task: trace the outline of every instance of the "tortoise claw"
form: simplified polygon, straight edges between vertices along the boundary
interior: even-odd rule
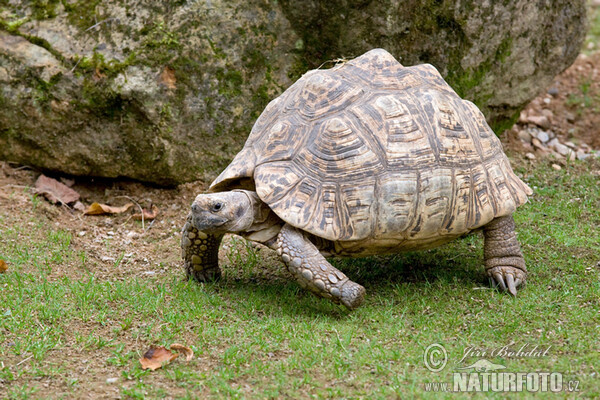
[[[509,292],[513,296],[517,296],[517,288],[525,282],[525,273],[521,270],[517,268],[513,267],[495,267],[488,270],[488,274],[492,279],[495,286],[499,286],[500,289],[505,292]]]
[[[496,284],[500,286],[503,291],[507,291],[505,290],[507,289],[501,274],[497,272],[493,274],[494,279]]]
[[[510,294],[516,297],[517,293],[515,282],[514,278],[512,274],[506,274],[506,283]]]

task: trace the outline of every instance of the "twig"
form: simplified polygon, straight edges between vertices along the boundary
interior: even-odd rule
[[[16,367],[22,364],[27,361],[33,357],[33,354],[31,355],[14,366]]]
[[[106,22],[111,21],[115,19],[116,18],[112,17],[103,20],[99,22],[98,22],[85,30],[85,32],[87,32],[96,27],[97,27],[102,24]]]
[[[81,59],[80,57],[75,65],[75,66],[68,72],[72,74],[83,58],[82,56]]]
[[[30,186],[22,185],[8,184],[1,187],[5,188],[3,187],[8,187],[25,188],[31,188]]]
[[[122,226],[129,222],[130,219],[131,221],[132,215],[128,215],[130,216],[121,224],[119,225]]]
[[[344,64],[349,61],[348,59],[344,58],[336,58],[338,59],[328,60],[324,61],[317,69],[321,69],[325,64],[330,63],[335,63],[335,67],[336,66],[339,64]]]
[[[153,225],[156,220],[154,218],[149,225],[147,229],[144,230],[144,233],[148,231]]]
[[[117,196],[120,197],[126,198],[128,199],[137,205],[140,210],[142,219],[142,229],[145,230],[144,226],[144,214],[143,209],[137,201],[128,196]]]

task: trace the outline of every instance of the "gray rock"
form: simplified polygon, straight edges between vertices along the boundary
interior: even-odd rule
[[[582,150],[578,150],[576,153],[576,156],[578,160],[584,160],[590,157],[590,154],[587,153]]]
[[[565,145],[557,141],[554,143],[553,144],[553,149],[558,153],[563,156],[567,156],[572,150],[570,149]]]
[[[511,125],[521,109],[575,59],[584,36],[585,0],[547,4],[522,0],[506,2],[448,0],[443,2],[344,0],[320,0],[267,2],[256,0],[240,1],[168,2],[158,7],[151,2],[44,2],[43,9],[35,2],[13,0],[2,5],[1,23],[11,29],[0,32],[0,158],[69,174],[130,178],[170,185],[197,179],[211,180],[241,148],[255,120],[268,102],[292,84],[301,74],[332,59],[357,56],[375,47],[384,47],[406,65],[428,62],[437,67],[458,93],[480,106],[497,133]]]
[[[558,88],[554,87],[550,87],[547,91],[547,93],[555,97],[558,96],[559,92]]]
[[[531,143],[532,137],[528,130],[519,130],[518,135],[518,136],[522,141],[527,143]]]
[[[540,131],[542,130],[538,131],[537,136],[538,140],[539,140],[543,143],[544,143],[548,142],[550,138],[549,134],[545,131]]]

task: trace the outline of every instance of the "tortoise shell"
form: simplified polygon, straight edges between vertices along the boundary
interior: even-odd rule
[[[422,241],[445,235],[458,236],[484,225],[496,217],[508,215],[526,201],[532,190],[514,174],[498,139],[475,104],[459,97],[433,66],[426,64],[405,68],[385,50],[375,49],[353,60],[330,69],[309,71],[275,100],[271,101],[256,122],[244,147],[228,167],[212,184],[209,190],[213,192],[242,188],[255,189],[259,197],[285,222],[318,236],[333,241],[396,239]]]

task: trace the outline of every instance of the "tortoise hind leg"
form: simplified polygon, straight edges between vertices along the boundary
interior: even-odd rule
[[[192,216],[190,213],[182,230],[181,246],[182,248],[182,256],[187,278],[191,277],[200,282],[205,282],[218,280],[222,274],[218,264],[218,249],[223,235],[218,235],[208,234],[198,230],[192,223]]]
[[[276,245],[276,250],[300,285],[314,293],[315,295],[329,299],[337,304],[341,303],[351,310],[356,308],[362,303],[365,293],[364,287],[352,281],[344,274],[331,265],[320,253],[316,246],[307,239],[301,231],[285,223],[278,235]]]
[[[524,259],[515,233],[515,224],[512,215],[496,218],[489,223],[484,228],[484,256],[485,266],[488,276],[503,290],[508,291],[515,297],[517,293],[516,287],[525,283],[527,272]]]

